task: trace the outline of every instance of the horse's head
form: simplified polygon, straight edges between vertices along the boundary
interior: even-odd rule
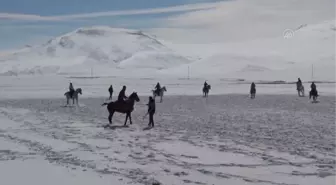
[[[162,89],[163,91],[167,91],[165,86],[163,86]]]
[[[140,99],[137,94],[137,92],[133,92],[129,97],[130,100],[136,100],[134,101],[139,102],[140,100]]]
[[[211,89],[211,85],[208,85],[208,89],[210,90]]]
[[[77,88],[76,91],[77,93],[82,94],[82,89],[81,88]]]

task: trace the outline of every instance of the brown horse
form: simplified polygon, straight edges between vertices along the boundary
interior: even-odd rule
[[[121,113],[126,114],[126,117],[124,125],[125,127],[128,119],[129,117],[130,121],[130,124],[132,124],[131,113],[134,109],[135,100],[137,102],[141,101],[140,100],[136,92],[133,92],[125,102],[118,101],[107,103],[103,103],[102,106],[107,105],[107,110],[108,108],[109,114],[108,119],[110,124],[112,124],[112,119],[114,112],[118,112]]]

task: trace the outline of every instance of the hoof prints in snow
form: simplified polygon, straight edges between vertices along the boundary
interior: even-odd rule
[[[327,102],[333,102],[334,97],[324,97],[323,102],[314,105],[306,101],[298,101],[296,97],[281,95],[260,97],[251,105],[250,101],[238,95],[210,96],[208,104],[204,104],[201,97],[166,97],[166,101],[162,104],[157,104],[156,124],[154,129],[143,131],[148,122],[141,119],[146,108],[136,105],[136,109],[132,115],[133,124],[124,129],[104,129],[96,123],[107,123],[107,110],[99,106],[100,98],[80,99],[84,104],[93,106],[79,107],[74,109],[63,108],[59,106],[64,100],[43,101],[39,100],[28,100],[0,102],[1,111],[0,116],[13,121],[5,127],[0,124],[0,139],[14,142],[27,147],[30,152],[21,152],[0,149],[0,161],[7,160],[27,159],[41,156],[54,165],[66,166],[72,169],[80,169],[103,175],[112,175],[131,180],[135,183],[146,184],[169,184],[173,182],[177,184],[211,184],[220,185],[224,183],[233,184],[272,184],[276,185],[309,184],[326,184],[330,181],[330,177],[335,176],[335,142],[335,109],[333,104]],[[115,113],[112,127],[123,127],[125,115]]]

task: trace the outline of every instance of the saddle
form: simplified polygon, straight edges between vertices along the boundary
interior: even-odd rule
[[[69,93],[70,98],[73,98],[74,93],[76,92],[74,91],[68,91]]]
[[[310,94],[316,96],[318,96],[318,93],[316,89],[311,89]]]
[[[154,91],[155,95],[159,95],[160,93],[160,89],[155,89]]]

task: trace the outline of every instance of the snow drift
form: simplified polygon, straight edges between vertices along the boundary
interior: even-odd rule
[[[188,59],[176,54],[172,50],[161,43],[154,37],[137,30],[121,29],[113,28],[106,26],[94,26],[96,27],[81,28],[69,33],[50,40],[46,43],[40,46],[27,48],[17,51],[5,56],[0,59],[1,67],[0,73],[5,74],[38,74],[65,73],[73,71],[77,73],[90,73],[91,68],[99,69],[134,68],[166,69],[190,62]]]

